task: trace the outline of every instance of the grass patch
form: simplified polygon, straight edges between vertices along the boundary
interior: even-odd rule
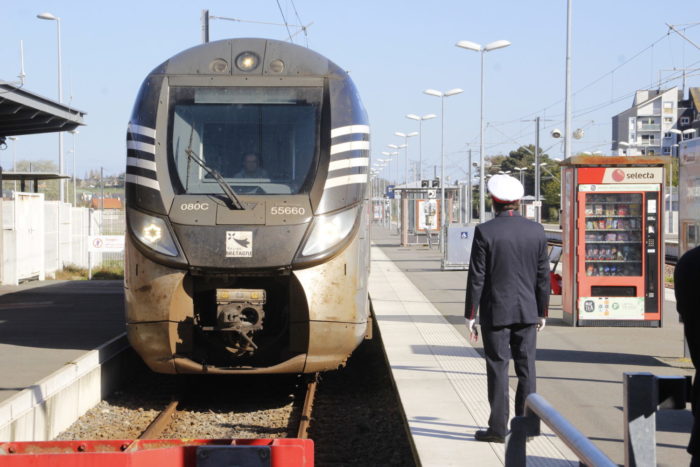
[[[98,267],[94,268],[92,272],[92,280],[122,280],[124,277],[124,271],[122,261],[114,260],[108,260]],[[88,269],[72,265],[66,265],[63,269],[54,273],[53,279],[60,280],[88,280]]]
[[[88,271],[86,268],[82,268],[75,265],[70,264],[66,265],[62,270],[54,272],[54,279],[59,280],[87,280],[88,275]]]

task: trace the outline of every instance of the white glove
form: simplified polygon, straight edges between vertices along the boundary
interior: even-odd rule
[[[469,319],[467,318],[465,319],[467,327],[469,331],[469,340],[472,342],[477,342],[478,340],[478,330],[475,326],[475,319]]]
[[[539,324],[537,324],[537,330],[538,332],[544,330],[544,329],[546,325],[546,318],[542,317],[543,318],[539,318]]]

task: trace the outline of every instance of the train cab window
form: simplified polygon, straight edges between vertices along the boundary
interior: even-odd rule
[[[210,175],[188,157],[188,151],[198,157],[210,168],[220,173],[238,194],[293,194],[308,191],[316,163],[319,142],[322,89],[314,87],[244,87],[228,88],[206,87],[180,87],[171,89],[171,146],[170,150],[182,188],[186,193],[205,194],[221,193],[222,189]]]

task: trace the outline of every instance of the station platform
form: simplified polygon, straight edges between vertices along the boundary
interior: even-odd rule
[[[35,384],[74,360],[124,332],[123,281],[37,281],[14,286],[0,286],[0,387],[0,402]]]
[[[400,247],[398,236],[379,226],[373,226],[372,270],[370,281],[370,292],[377,321],[388,358],[418,455],[423,465],[503,465],[504,446],[474,441],[474,431],[486,428],[489,411],[486,392],[486,376],[481,339],[474,346],[467,342],[463,311],[467,271],[441,271],[439,251],[422,246]],[[683,359],[683,337],[671,292],[666,295],[663,328],[577,328],[566,325],[561,318],[561,301],[559,296],[551,296],[550,315],[545,330],[538,334],[537,370],[537,392],[550,402],[554,407],[616,463],[624,464],[622,376],[624,372],[646,371],[660,375],[685,375],[694,373],[689,363]],[[692,414],[688,411],[662,411],[657,413],[657,465],[688,465],[690,458],[685,451],[692,423]],[[575,455],[542,424],[543,435],[528,443],[528,465],[578,465]],[[511,366],[511,404],[517,381]]]

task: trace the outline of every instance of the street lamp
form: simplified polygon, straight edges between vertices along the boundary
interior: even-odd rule
[[[453,89],[443,92],[432,89],[425,90],[424,93],[441,99],[441,174],[440,181],[441,201],[440,208],[441,212],[440,219],[440,245],[441,251],[443,254],[445,249],[444,245],[445,233],[444,235],[446,213],[445,204],[445,175],[444,170],[445,164],[444,155],[445,157],[444,148],[444,102],[445,98],[460,94],[465,91],[459,88],[453,88]]]
[[[63,94],[62,87],[61,35],[61,19],[53,14],[46,12],[37,15],[38,19],[53,21],[56,21],[57,27],[57,53],[58,57],[57,61],[58,65],[58,102],[62,103]],[[59,155],[59,174],[63,175],[64,169],[63,138],[63,132],[58,131],[58,135],[59,145],[58,149]],[[65,197],[65,179],[59,179],[59,198],[62,203]]]
[[[523,173],[523,171],[527,170],[527,167],[514,167],[514,170],[516,170],[520,173],[519,174],[520,183],[524,186]]]
[[[397,136],[404,138],[404,144],[397,146],[397,148],[401,148],[405,149],[405,163],[404,172],[405,170],[404,182],[405,188],[408,188],[408,143],[408,138],[418,135],[418,132],[412,132],[408,133],[398,132],[393,133]]]
[[[434,114],[428,114],[421,116],[414,114],[407,114],[406,117],[413,120],[417,120],[419,123],[419,159],[418,180],[422,180],[422,121],[431,119],[437,116]]]
[[[396,149],[395,151],[387,152],[382,152],[383,155],[390,156],[398,156],[399,154],[399,146],[394,144],[390,144],[386,146],[390,148],[391,149]],[[394,175],[394,185],[398,185],[399,172],[398,161],[398,157],[397,159],[397,163],[395,164]]]
[[[485,222],[485,193],[484,160],[485,156],[484,141],[484,56],[486,52],[503,48],[512,44],[506,40],[500,40],[489,43],[485,46],[469,41],[462,40],[454,44],[458,47],[482,53],[481,54],[480,105],[480,158],[481,162],[480,175],[480,222]]]
[[[76,207],[77,205],[77,193],[76,170],[76,159],[77,155],[76,150],[76,144],[77,136],[80,132],[76,129],[69,131],[73,136],[73,147],[72,151],[73,155],[73,168],[72,172],[73,178],[73,206]]]

